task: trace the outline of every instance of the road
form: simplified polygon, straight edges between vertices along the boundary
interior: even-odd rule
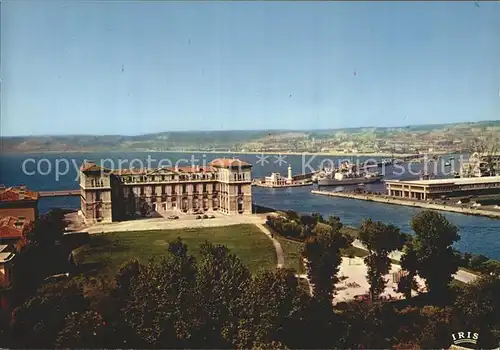
[[[453,275],[454,278],[459,281],[465,283],[470,283],[477,279],[478,277],[477,275],[473,274],[461,269],[459,269],[456,274]],[[399,262],[401,259],[402,252],[400,251],[394,251],[388,256],[392,259]],[[353,246],[360,249],[367,251],[367,249],[360,241],[356,239],[353,243]]]

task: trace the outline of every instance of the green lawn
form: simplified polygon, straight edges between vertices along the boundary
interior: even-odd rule
[[[358,236],[359,230],[356,228],[348,226],[344,226],[340,231],[341,231],[341,233],[348,235],[354,238],[358,238]]]
[[[151,258],[160,258],[167,249],[168,242],[180,236],[187,245],[191,254],[197,257],[199,253],[199,245],[206,240],[215,244],[222,244],[241,258],[251,271],[255,272],[260,268],[275,269],[277,262],[276,253],[272,243],[266,235],[257,227],[253,225],[235,225],[233,226],[171,230],[137,231],[109,233],[92,235],[90,244],[79,249],[76,254],[77,263],[82,265],[83,270],[93,274],[105,275],[112,277],[122,264],[134,258],[138,258],[142,262],[146,262]]]
[[[304,273],[304,268],[300,261],[301,253],[303,249],[303,243],[295,241],[290,240],[283,237],[275,234],[275,238],[278,240],[281,245],[283,250],[285,263],[285,267],[294,269],[297,273],[301,274]]]
[[[369,254],[368,253],[367,251],[357,247],[352,246],[350,247],[342,250],[342,255],[345,256],[350,257],[348,256],[364,258],[365,257]]]

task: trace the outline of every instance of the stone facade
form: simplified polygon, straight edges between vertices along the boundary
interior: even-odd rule
[[[81,210],[88,223],[117,221],[139,216],[145,217],[149,216],[154,212],[171,212],[194,213],[217,212],[228,214],[252,214],[251,175],[251,165],[236,159],[216,159],[210,163],[208,167],[186,167],[147,169],[113,170],[104,169],[91,162],[84,163],[80,170]]]

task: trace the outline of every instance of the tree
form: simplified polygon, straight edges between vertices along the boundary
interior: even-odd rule
[[[470,268],[477,271],[481,271],[483,266],[482,265],[489,260],[486,256],[482,255],[473,255],[470,260],[469,264]]]
[[[129,292],[122,310],[122,316],[128,325],[133,329],[143,342],[149,346],[182,348],[187,346],[196,328],[197,321],[196,314],[197,308],[195,287],[196,283],[196,272],[195,259],[188,254],[187,246],[178,239],[169,244],[167,255],[157,263],[153,259],[146,266],[140,266],[138,275],[131,279]]]
[[[312,234],[318,236],[331,236],[333,233],[334,232],[332,227],[329,225],[325,223],[321,223],[321,221],[319,224],[318,222],[312,231]]]
[[[300,218],[300,222],[303,226],[307,227],[311,230],[313,229],[317,222],[315,218],[313,216],[309,215],[301,215]]]
[[[133,279],[138,277],[141,269],[141,265],[137,259],[134,259],[126,263],[121,266],[115,276],[115,287],[114,294],[119,298],[124,298],[128,293]]]
[[[290,220],[294,221],[298,221],[300,220],[299,216],[296,212],[291,210],[287,210],[286,213],[286,217]]]
[[[482,269],[486,271],[487,273],[500,277],[500,261],[492,260],[488,260],[482,264]]]
[[[64,221],[64,212],[60,209],[53,209],[48,213],[40,217],[34,221],[31,231],[27,235],[28,242],[31,243],[46,246],[44,245],[54,244],[57,240],[61,239],[66,225]]]
[[[65,281],[57,283],[45,285],[37,292],[36,296],[28,300],[22,305],[13,310],[11,324],[11,329],[13,336],[21,347],[31,348],[35,347],[40,348],[52,348],[56,339],[57,335],[64,325],[66,316],[73,312],[81,312],[87,310],[88,303],[83,294],[82,286],[78,283]]]
[[[56,347],[63,348],[86,348],[94,349],[107,347],[107,324],[99,313],[91,310],[83,312],[74,312],[69,314],[66,318],[64,328],[59,333],[56,340]]]
[[[234,254],[229,251],[226,247],[205,242],[200,246],[201,258],[197,265],[197,288],[200,310],[199,314],[201,327],[198,333],[202,337],[199,337],[197,347],[208,348],[228,348],[235,336],[239,313],[241,308],[241,299],[242,291],[246,290],[251,280],[251,274],[241,260]]]
[[[456,329],[454,320],[453,311],[451,307],[442,308],[435,306],[425,306],[420,309],[421,323],[419,324],[420,334],[418,337],[418,343],[422,349],[448,349],[451,344],[451,334],[453,333],[453,329]]]
[[[456,257],[453,252],[452,244],[459,240],[458,228],[452,224],[441,214],[437,212],[427,210],[419,213],[414,216],[410,224],[415,233],[414,248],[417,259],[418,269],[419,275],[425,279],[429,294],[436,302],[445,301],[445,296],[448,291],[448,286],[452,279],[452,275],[458,270],[458,262]]]
[[[384,277],[390,270],[390,260],[388,256],[390,252],[401,248],[404,238],[399,231],[399,229],[393,225],[387,225],[379,221],[375,222],[369,219],[362,222],[359,231],[359,239],[368,248],[369,255],[364,258],[365,263],[368,269],[367,275],[370,286],[370,293],[372,300],[376,300],[380,294],[384,291],[387,282]]]
[[[408,241],[405,246],[402,254],[400,263],[403,270],[406,271],[406,274],[402,276],[398,285],[398,292],[403,293],[406,299],[410,299],[412,290],[416,290],[418,286],[415,280],[416,275],[418,270],[418,264],[417,257],[414,246],[412,241]]]
[[[316,220],[317,223],[324,223],[325,221],[322,215],[318,213],[312,213],[312,217]]]
[[[498,344],[494,342],[492,343],[491,331],[500,331],[500,278],[496,276],[484,276],[461,289],[454,303],[455,308],[459,311],[462,323],[471,329],[477,330],[480,334],[481,348],[492,348]]]
[[[343,227],[343,225],[338,216],[334,216],[330,215],[327,220],[326,223],[331,226],[334,232],[340,232],[340,231]]]
[[[274,344],[280,348],[287,347],[304,347],[308,342],[303,339],[304,326],[302,321],[305,317],[309,297],[301,291],[293,270],[280,269],[274,272],[261,270],[252,278],[249,286],[242,291],[242,302],[241,315],[238,325],[238,331],[235,337],[234,347],[239,348],[245,348],[270,346]]]
[[[307,272],[309,279],[313,286],[314,290],[314,298],[323,305],[331,305],[335,285],[338,281],[337,275],[341,262],[341,249],[347,248],[351,242],[349,238],[338,232],[331,235],[323,235],[310,237],[306,242],[304,248],[303,255],[307,260]]]

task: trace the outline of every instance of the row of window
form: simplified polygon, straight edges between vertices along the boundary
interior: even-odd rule
[[[463,191],[477,189],[483,189],[498,188],[500,187],[500,183],[490,183],[488,184],[472,184],[466,185],[446,186],[432,187],[431,186],[430,191]]]
[[[105,185],[104,181],[101,179],[91,179],[90,184],[91,187],[104,187]]]
[[[144,175],[126,176],[122,177],[124,183],[131,183],[154,182],[177,181],[184,181],[207,180],[220,180],[216,173],[204,173],[198,174],[182,174],[160,175]],[[236,181],[250,181],[250,173],[246,172],[247,173],[236,173],[232,174],[232,179]]]
[[[208,184],[204,183],[200,185],[196,184],[182,184],[180,188],[182,194],[188,194],[188,185],[191,193],[196,194],[207,193],[210,188],[212,193],[218,192],[218,187],[216,183]],[[170,186],[170,194],[175,195],[177,194],[175,185],[163,185],[161,187],[161,193],[156,192],[158,186],[152,185],[150,188],[150,193],[152,196],[159,195],[163,195],[167,194],[167,190],[168,186]],[[139,195],[145,195],[146,186],[139,186]],[[237,194],[243,194],[243,190],[242,185],[237,185]],[[125,194],[129,194],[133,189],[125,187]]]
[[[175,174],[167,175],[142,175],[122,177],[124,183],[129,183],[152,182],[177,181],[205,180],[216,180],[217,178],[216,173],[204,173],[202,174],[183,174],[179,175]]]

